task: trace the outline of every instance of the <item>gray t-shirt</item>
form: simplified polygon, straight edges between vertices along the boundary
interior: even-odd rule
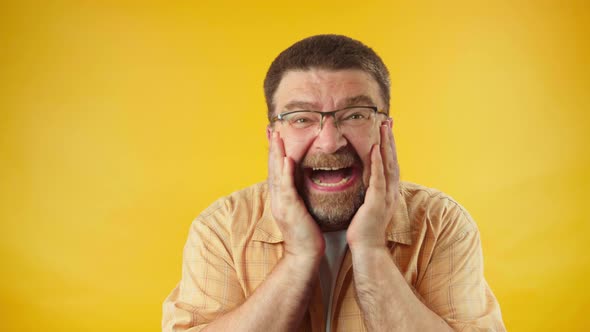
[[[347,248],[346,235],[346,230],[341,231],[327,232],[323,233],[326,245],[325,250],[325,254],[320,265],[320,281],[324,306],[324,315],[326,323],[326,332],[330,332],[331,326],[331,321],[328,316],[331,311],[332,303],[332,294],[338,273]]]

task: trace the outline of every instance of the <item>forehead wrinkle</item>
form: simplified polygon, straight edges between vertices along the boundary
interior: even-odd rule
[[[370,96],[363,94],[346,98],[342,101],[337,104],[339,109],[351,106],[372,106],[377,105]],[[318,103],[303,101],[295,100],[288,103],[283,107],[286,111],[299,110],[320,110],[321,108]]]
[[[288,103],[283,107],[286,111],[297,110],[314,110],[318,109],[318,105],[317,103],[302,101],[295,100]]]
[[[294,70],[286,72],[273,98],[275,102],[275,112],[281,112],[299,110],[330,111],[355,105],[362,106],[377,106],[380,102],[380,95],[373,95],[372,88],[379,89],[376,83],[367,73],[356,70],[339,70],[335,71],[316,69],[310,70]],[[288,99],[286,104],[281,103],[279,99]]]
[[[373,106],[377,104],[375,102],[370,96],[363,94],[355,96],[346,98],[343,102],[339,103],[339,108],[342,108],[352,106]]]

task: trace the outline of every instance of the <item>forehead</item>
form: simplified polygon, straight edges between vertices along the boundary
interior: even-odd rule
[[[285,111],[289,105],[307,105],[315,110],[327,111],[347,106],[348,103],[358,97],[362,100],[372,101],[373,104],[379,107],[384,107],[383,102],[379,92],[379,87],[376,81],[367,73],[361,70],[337,70],[311,69],[303,71],[289,71],[285,73],[276,91],[274,98],[275,111],[280,112]]]

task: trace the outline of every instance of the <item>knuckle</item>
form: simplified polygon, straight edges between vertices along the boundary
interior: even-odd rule
[[[379,181],[374,183],[374,188],[379,191],[384,191],[386,189],[386,185],[381,181]]]

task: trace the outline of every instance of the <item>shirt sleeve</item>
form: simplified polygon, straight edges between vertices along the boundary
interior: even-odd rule
[[[417,290],[428,307],[445,320],[456,331],[466,332],[470,331],[495,332],[506,331],[502,319],[499,305],[484,277],[483,270],[483,260],[479,232],[471,217],[462,208],[458,207],[446,216],[453,219],[441,233],[441,236],[435,247],[423,281],[418,285]]]
[[[210,322],[244,302],[244,294],[237,277],[233,264],[229,228],[224,216],[222,204],[218,204],[204,212],[192,223],[183,253],[182,279],[164,302],[163,307],[162,330],[166,332],[179,331],[200,331]]]

